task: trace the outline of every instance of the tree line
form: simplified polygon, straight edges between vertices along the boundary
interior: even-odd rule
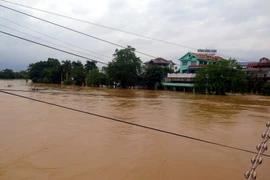
[[[11,69],[3,69],[5,70],[1,70],[0,73],[0,79],[26,79],[30,78],[28,76],[28,72],[26,71],[15,72]]]
[[[124,88],[128,88],[136,86],[141,86],[146,87],[150,89],[154,88],[155,82],[161,82],[164,75],[168,73],[172,73],[174,71],[171,69],[162,67],[155,65],[144,66],[140,58],[136,56],[135,52],[135,48],[128,46],[127,48],[121,49],[116,49],[111,62],[109,62],[107,66],[101,68],[101,70],[98,69],[96,61],[88,61],[83,65],[80,60],[76,61],[64,60],[60,62],[58,59],[48,58],[48,61],[41,61],[34,63],[30,64],[28,67],[29,78],[35,83],[54,83],[58,84],[62,83],[67,84],[73,84],[81,86],[83,85],[90,86],[96,86],[105,85],[119,87]]]
[[[270,84],[268,81],[267,77],[259,78],[248,74],[243,71],[241,65],[234,59],[228,59],[230,60],[219,61],[215,63],[212,63],[208,65],[203,67],[196,73],[195,82],[194,89],[195,87],[196,92],[206,94],[204,93],[208,94],[225,95],[227,91],[233,93],[231,94],[238,93],[250,92],[253,93],[261,93],[264,95],[270,95]]]
[[[99,71],[96,61],[87,61],[84,65],[78,60],[76,61],[64,60],[60,62],[58,59],[50,58],[46,61],[40,61],[29,65],[27,71],[23,71],[16,73],[9,69],[0,71],[0,79],[12,79],[19,78],[30,79],[35,83],[54,83],[59,84],[61,83],[96,87],[102,85],[112,86],[124,88],[128,88],[136,86],[140,86],[149,89],[154,89],[155,85],[160,83],[167,73],[172,73],[174,70],[156,65],[149,65],[145,66],[140,59],[135,53],[135,48],[128,46],[127,48],[121,49],[116,49],[111,62],[109,62],[107,66],[103,67]],[[267,82],[267,78],[257,78],[251,75],[247,75],[242,69],[239,63],[234,59],[230,59],[228,60],[215,62],[203,67],[196,72],[195,83],[194,87],[197,93],[209,94],[224,95],[228,92],[234,93],[255,92],[261,93],[265,95],[270,95],[270,83]]]

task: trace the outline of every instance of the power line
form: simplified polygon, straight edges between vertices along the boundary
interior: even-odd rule
[[[0,33],[2,33],[16,38],[30,42],[36,44],[52,49],[62,52],[72,55],[88,60],[95,61],[105,65],[109,65],[108,64],[100,61],[98,61],[94,59],[89,58],[76,54],[63,50],[50,46],[34,41],[24,38],[8,33],[3,31],[0,31]]]
[[[57,13],[52,12],[36,8],[35,8],[21,4],[9,1],[3,0],[1,0],[1,1],[15,5],[26,8],[42,12],[54,15],[65,18],[70,19],[81,22],[89,24],[100,27],[116,31],[132,35],[143,38],[156,41],[173,45],[190,49],[197,50],[197,48],[187,46],[176,43],[163,40],[147,36],[146,36],[139,34],[123,30],[112,27],[107,26],[91,22],[76,18],[75,18],[68,16]],[[222,54],[217,53],[219,54],[219,55],[230,58],[235,58],[238,60],[243,60],[243,59],[235,57],[229,56]]]
[[[111,58],[111,57],[101,54],[97,53],[93,51],[91,51],[87,49],[82,48],[78,46],[76,46],[67,42],[61,40],[48,35],[37,31],[30,28],[24,26],[20,24],[10,20],[3,17],[0,17],[2,19],[7,21],[11,23],[19,26],[34,32],[42,35],[46,37],[48,37],[55,40],[60,42],[71,46],[82,50],[87,51],[94,54],[109,58]]]
[[[11,28],[7,26],[0,24],[0,26],[3,26],[4,27],[20,33],[34,38],[39,39],[46,42],[54,45],[59,46],[66,49],[77,52],[78,53],[88,55],[90,55],[82,52],[76,51],[72,49],[58,44],[45,40],[41,38],[37,37],[31,35],[20,31],[13,28]],[[99,58],[99,57],[91,55],[90,56],[96,57],[94,58]]]
[[[74,20],[77,21],[89,24],[100,27],[116,31],[124,33],[135,36],[147,39],[156,41],[173,45],[190,49],[196,49],[197,51],[197,48],[195,48],[179,44],[172,42],[167,41],[155,38],[146,36],[139,34],[122,30],[115,28],[99,24],[83,20],[79,19],[64,15],[48,11],[36,8],[35,8],[21,4],[8,1],[5,0],[1,0],[1,1],[12,4],[22,7],[38,11],[46,13],[55,15],[61,17]]]
[[[0,7],[2,7],[18,13],[23,14],[30,17],[40,20],[53,25],[69,30],[77,33],[100,41],[116,46],[123,48],[127,48],[125,46],[106,40],[90,35],[79,31],[62,25],[46,20],[29,14],[23,12],[6,6],[2,5],[0,5]],[[150,55],[146,53],[141,52],[136,50],[137,53],[150,57],[155,58],[157,57]]]
[[[97,26],[104,28],[109,29],[136,36],[147,39],[165,43],[173,45],[190,49],[197,50],[197,48],[187,46],[179,44],[172,42],[167,41],[155,38],[150,37],[135,33],[111,27],[95,23],[68,16],[52,12],[36,8],[35,8],[21,4],[12,2],[11,1],[1,0],[1,1],[12,4],[22,7],[32,9],[38,11],[43,12],[65,18],[70,19],[81,22]],[[144,55],[155,58],[154,56],[144,53],[137,51],[135,52],[137,52]],[[218,53],[219,55],[230,58],[233,56],[228,56],[223,54]],[[114,45],[125,48],[124,46],[113,44]],[[235,58],[238,60],[244,60],[236,57],[233,57],[234,58]],[[12,10],[14,9],[9,8],[8,9]],[[34,17],[30,15],[31,17],[35,18],[37,17]],[[0,6],[4,7],[5,6],[0,5]],[[15,10],[13,10],[17,12],[19,11]],[[26,15],[26,13],[22,13],[24,14]],[[6,6],[5,8],[7,8]],[[19,12],[21,13],[23,12]],[[94,53],[93,51],[92,53]]]
[[[146,129],[171,135],[188,139],[195,141],[213,145],[225,148],[233,149],[236,150],[249,153],[256,154],[256,152],[240,148],[222,144],[215,142],[210,141],[194,137],[189,136],[182,134],[172,132],[156,128],[148,126],[138,124],[110,117],[93,113],[77,109],[65,106],[64,106],[49,102],[33,98],[4,91],[0,90],[1,93],[10,95],[38,102],[49,105],[73,111],[98,117],[115,122],[126,124],[134,126],[141,128]],[[266,157],[270,157],[270,155],[264,154],[262,154]]]

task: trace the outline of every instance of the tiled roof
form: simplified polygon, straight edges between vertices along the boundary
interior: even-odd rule
[[[249,67],[270,67],[270,63],[250,63],[246,66]]]
[[[263,59],[268,60],[270,60],[269,58],[263,57],[259,60]]]
[[[156,64],[171,64],[169,63],[176,64],[171,61],[173,60],[167,60],[159,57],[159,58],[154,59],[147,62],[145,62],[145,64],[149,64],[151,61]]]
[[[219,56],[217,56],[213,54],[207,54],[195,53],[191,53],[199,59],[204,60],[215,60],[213,61],[220,60],[225,60],[225,59]]]

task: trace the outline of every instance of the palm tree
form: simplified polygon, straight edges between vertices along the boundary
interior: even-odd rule
[[[70,73],[72,68],[72,64],[70,60],[64,60],[66,61],[62,61],[61,70],[61,78],[64,79],[62,77],[64,73],[66,75],[65,79],[68,80],[69,77],[68,77]]]
[[[77,60],[78,61],[72,61],[71,66],[72,64],[72,68],[79,67],[83,67],[83,63],[82,65],[81,61]]]
[[[85,66],[84,64],[87,75],[88,74],[90,70],[95,69],[97,68],[96,64],[97,62],[93,60],[91,61],[87,60]]]

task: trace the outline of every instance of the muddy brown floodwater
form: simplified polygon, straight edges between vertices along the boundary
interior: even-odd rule
[[[133,180],[185,179],[190,180],[204,179],[209,180],[245,179],[243,174],[252,167],[250,160],[253,154],[220,147],[133,126],[110,121],[97,117],[5,94],[0,93],[0,180],[47,180],[51,179],[68,180],[74,179],[79,180],[118,180],[122,179]],[[255,146],[262,141],[260,134],[266,130],[265,123],[270,120],[270,98],[256,95],[220,96],[196,95],[188,93],[165,91],[126,90],[99,88],[89,88],[56,86],[43,86],[38,87],[44,89],[37,92],[27,92],[17,91],[13,93],[70,107],[94,113],[182,134],[255,151]],[[31,83],[17,80],[13,81],[0,81],[0,88],[11,89],[30,90]],[[263,163],[257,168],[258,180],[270,180],[270,158],[265,157]],[[269,150],[265,153],[270,154]]]

